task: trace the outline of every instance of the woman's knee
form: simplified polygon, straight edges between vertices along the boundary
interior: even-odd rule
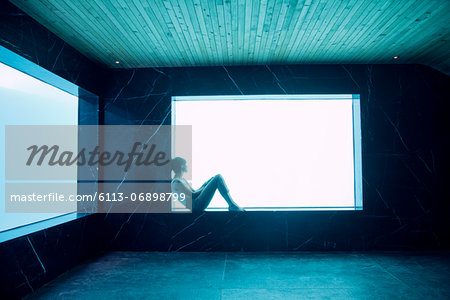
[[[228,188],[222,175],[221,174],[217,174],[214,178],[215,185],[216,185],[218,189],[224,191],[222,190],[228,191]]]
[[[214,180],[217,181],[224,181],[224,180],[221,174],[218,174],[214,176]]]

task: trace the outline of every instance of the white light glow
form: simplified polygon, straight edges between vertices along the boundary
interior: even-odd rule
[[[1,231],[32,223],[53,217],[62,213],[5,213],[5,125],[78,125],[78,97],[72,95],[2,63],[0,64],[0,169],[2,170],[0,177],[0,231]],[[77,184],[75,180],[72,190],[76,193]],[[74,203],[74,212],[76,209],[76,203]],[[76,178],[76,172],[73,177]]]
[[[209,178],[218,173],[222,174],[230,190],[231,195],[239,205],[250,210],[329,209],[355,209],[355,199],[354,149],[352,95],[304,95],[274,96],[244,96],[176,97],[172,103],[173,125],[192,125],[192,170],[185,176],[192,179],[193,188],[198,188]],[[217,191],[208,209],[226,209],[226,203]],[[175,156],[183,156],[182,147],[175,147]]]

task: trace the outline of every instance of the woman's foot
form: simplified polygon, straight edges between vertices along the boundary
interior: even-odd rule
[[[246,210],[236,205],[231,205],[233,206],[229,206],[229,211],[241,212]]]

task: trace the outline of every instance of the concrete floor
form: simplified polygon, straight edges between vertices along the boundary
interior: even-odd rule
[[[27,298],[32,299],[218,299],[402,299],[450,299],[450,253],[405,253],[401,252],[353,253],[342,252],[332,253],[303,252],[285,253],[204,253],[114,252],[97,259],[78,266],[49,283]]]

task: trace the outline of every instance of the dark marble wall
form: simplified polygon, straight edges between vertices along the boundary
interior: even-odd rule
[[[102,243],[100,227],[102,222],[101,216],[91,215],[21,237],[0,243],[0,299],[10,299],[19,298],[35,290],[43,284],[54,278],[82,261],[104,252],[106,243]],[[7,1],[0,1],[0,45],[16,53],[91,92],[100,95],[103,91],[106,69],[92,62],[50,32],[41,25]],[[98,97],[80,89],[80,95],[79,118],[80,124],[98,124]]]
[[[448,218],[449,182],[449,135],[447,131],[450,114],[450,77],[422,65],[292,65],[286,66],[167,68],[156,69],[114,70],[105,95],[104,124],[170,124],[170,97],[174,95],[294,94],[311,93],[361,93],[364,210],[351,212],[247,212],[243,213],[213,212],[185,215],[163,214],[108,215],[105,219],[106,232],[110,235],[112,249],[121,250],[196,251],[352,250],[450,249],[450,218]]]

